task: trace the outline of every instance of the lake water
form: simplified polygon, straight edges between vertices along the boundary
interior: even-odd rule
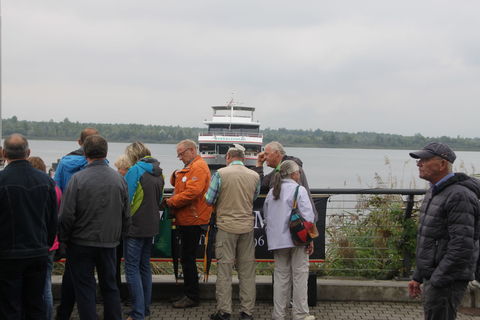
[[[299,148],[285,148],[288,155],[295,156],[301,159],[311,188],[370,188],[379,187],[375,178],[376,174],[386,183],[385,188],[426,188],[426,182],[418,178],[416,163],[408,154],[410,150],[367,149]],[[78,148],[78,144],[74,141],[58,141],[30,140],[31,155],[41,157],[50,169],[52,163],[66,154]],[[169,181],[170,174],[175,170],[184,166],[176,157],[176,146],[172,144],[147,144],[151,151],[153,156],[159,160],[167,181]],[[454,171],[459,171],[471,174],[477,174],[480,170],[480,152],[456,152],[457,156],[454,166]],[[109,143],[109,149],[108,158],[112,167],[117,157],[123,153],[128,143]],[[166,187],[172,187],[168,182]]]

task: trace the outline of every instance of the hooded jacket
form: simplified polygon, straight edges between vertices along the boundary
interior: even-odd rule
[[[420,220],[417,237],[416,268],[413,279],[418,282],[423,282],[424,279],[429,280],[434,287],[446,287],[454,281],[462,280],[467,281],[473,280],[479,253],[480,213],[479,199],[480,195],[480,182],[462,173],[457,173],[438,187],[434,185],[426,194],[421,207]]]
[[[208,224],[211,216],[212,207],[207,204],[204,196],[208,189],[210,181],[210,171],[205,161],[198,155],[192,160],[192,162],[182,169],[174,172],[171,177],[171,183],[174,187],[174,193],[172,197],[167,200],[168,206],[173,207],[173,211],[176,219],[175,223],[182,226],[197,225],[204,225]]]
[[[163,195],[164,185],[164,178],[157,159],[150,157],[145,157],[139,161],[129,169],[125,177],[128,186],[130,206],[131,223],[126,234],[129,237],[152,237],[158,234],[160,217],[159,213]]]
[[[87,165],[87,161],[85,157],[83,151],[83,147],[76,150],[63,157],[58,164],[55,174],[54,179],[58,187],[64,192],[70,179],[74,174],[82,169]]]

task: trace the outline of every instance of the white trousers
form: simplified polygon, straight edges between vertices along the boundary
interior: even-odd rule
[[[308,255],[305,251],[305,246],[274,250],[273,252],[275,261],[274,274],[274,291],[273,298],[274,306],[272,314],[272,319],[279,320],[284,320],[287,316],[287,308],[293,295],[292,318],[295,320],[302,320],[309,315],[307,285],[308,281],[309,267]]]

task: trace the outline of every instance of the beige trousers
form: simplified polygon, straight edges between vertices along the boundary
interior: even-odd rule
[[[256,296],[255,269],[255,255],[254,234],[253,230],[250,232],[242,234],[236,234],[225,232],[219,228],[216,237],[215,251],[218,262],[217,267],[216,295],[217,305],[217,311],[225,312],[231,314],[232,312],[232,271],[235,264],[238,273],[239,281],[240,311],[252,315],[254,309]]]
[[[308,255],[305,251],[305,246],[274,250],[273,252],[275,261],[274,274],[274,293],[273,298],[274,306],[272,314],[272,319],[279,320],[287,319],[287,307],[290,302],[293,294],[292,319],[297,320],[304,319],[309,313],[307,288],[309,268]]]

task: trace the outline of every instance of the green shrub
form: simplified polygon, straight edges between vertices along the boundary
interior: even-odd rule
[[[329,246],[326,253],[326,260],[325,271],[327,275],[338,276],[350,276],[380,279],[389,279],[410,273],[411,264],[404,264],[404,258],[408,257],[406,261],[413,261],[416,239],[416,224],[415,219],[404,219],[404,201],[400,195],[371,195],[360,197],[355,212],[351,213],[347,212],[331,219],[330,225],[335,226],[328,229]]]

